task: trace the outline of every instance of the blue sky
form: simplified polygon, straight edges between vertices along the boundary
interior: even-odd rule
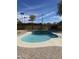
[[[31,15],[35,15],[36,17],[34,22],[37,23],[41,23],[42,16],[45,24],[46,23],[51,22],[49,23],[57,22],[61,21],[61,17],[57,15],[57,5],[59,1],[60,0],[17,0],[17,18],[21,20],[21,21],[26,23],[31,22],[27,20],[29,20],[29,16]],[[22,12],[25,14],[23,15],[19,14]],[[27,18],[24,18],[25,17]]]

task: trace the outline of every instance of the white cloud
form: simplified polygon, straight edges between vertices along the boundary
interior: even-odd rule
[[[55,12],[54,11],[49,13],[48,13],[38,18],[39,19],[41,19],[43,16],[44,18],[54,14]]]
[[[23,14],[25,15],[21,15],[19,12],[17,16],[17,17],[20,21],[25,22],[23,21],[27,22],[30,18],[29,17],[29,15]],[[24,19],[24,17],[25,17],[25,18]]]
[[[23,10],[31,10],[41,8],[47,6],[47,5],[43,3],[44,4],[34,6],[30,6],[30,5],[24,3],[25,5],[24,6],[28,7]]]

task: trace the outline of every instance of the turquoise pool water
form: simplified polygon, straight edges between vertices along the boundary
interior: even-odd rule
[[[45,32],[32,32],[32,34],[26,35],[21,38],[22,41],[27,42],[35,43],[36,42],[43,42],[48,40],[52,38],[56,38],[58,36],[56,35],[51,33]]]

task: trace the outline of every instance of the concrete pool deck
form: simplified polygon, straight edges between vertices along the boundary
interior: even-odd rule
[[[25,30],[21,30],[17,32],[20,32],[18,33],[17,44],[19,47],[23,47],[34,48],[42,47],[55,46],[62,46],[62,37],[61,39],[62,35],[61,33],[55,33],[60,37],[56,38],[51,38],[51,39],[44,42],[36,43],[34,43],[22,42],[20,38],[21,36],[30,34],[32,32],[29,32]]]
[[[18,45],[17,50],[17,59],[62,59],[62,47],[56,46],[47,47],[33,48],[19,47]]]

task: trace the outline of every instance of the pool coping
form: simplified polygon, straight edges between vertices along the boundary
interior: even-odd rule
[[[21,47],[35,48],[35,47],[47,47],[47,46],[62,46],[62,38],[61,37],[58,37],[58,38],[52,38],[44,42],[38,42],[38,43],[23,42],[23,41],[21,41],[21,39],[23,36],[31,34],[32,32],[28,32],[24,34],[17,37],[17,46],[20,46]],[[59,34],[56,33],[55,34],[59,35]],[[60,36],[62,36],[60,35]]]

